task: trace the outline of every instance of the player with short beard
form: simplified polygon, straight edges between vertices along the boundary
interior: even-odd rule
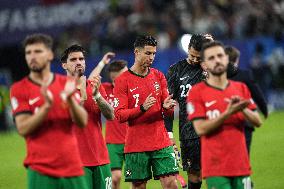
[[[89,117],[87,127],[82,130],[75,129],[75,132],[82,161],[85,168],[85,178],[90,189],[112,189],[112,184],[111,173],[107,148],[102,132],[101,113],[105,116],[106,119],[110,120],[114,119],[113,109],[107,101],[106,102],[107,96],[105,90],[100,84],[100,75],[93,76],[87,80],[84,74],[86,65],[85,58],[85,52],[84,48],[78,45],[72,45],[65,50],[62,55],[61,58],[62,67],[66,70],[68,76],[79,75],[80,79],[76,89],[81,93],[81,101],[88,113]]]
[[[28,186],[29,189],[38,189],[44,187],[46,189],[87,189],[86,181],[82,174],[84,174],[75,136],[73,132],[75,122],[78,127],[83,127],[87,125],[87,112],[79,104],[79,94],[76,93],[76,83],[74,78],[66,78],[66,76],[55,74],[50,71],[50,65],[53,58],[52,46],[53,42],[51,37],[43,34],[34,34],[26,37],[23,44],[25,51],[25,58],[30,71],[29,76],[13,84],[10,91],[10,96],[13,114],[18,132],[22,136],[25,138],[27,147],[27,155],[24,164],[27,168]]]
[[[187,107],[189,118],[192,122],[197,134],[201,137],[201,151],[202,177],[206,180],[208,188],[213,189],[222,189],[226,188],[237,189],[243,189],[250,188],[251,184],[250,174],[251,170],[245,142],[244,131],[245,120],[249,121],[256,127],[261,126],[261,120],[256,110],[256,106],[251,98],[249,90],[244,83],[232,81],[227,79],[227,69],[229,61],[222,44],[218,42],[211,42],[203,46],[201,53],[202,64],[203,69],[207,71],[209,75],[207,80],[193,86],[187,100],[188,104]]]
[[[114,93],[117,103],[117,107],[115,107],[116,118],[121,122],[128,122],[128,126],[125,143],[125,180],[132,183],[133,189],[145,189],[147,181],[153,177],[159,179],[163,188],[172,189],[178,189],[175,176],[178,172],[178,170],[172,145],[166,131],[163,119],[163,114],[167,114],[172,113],[175,102],[168,93],[166,80],[163,74],[154,68],[150,68],[155,58],[157,42],[152,36],[138,36],[134,44],[135,61],[133,66],[127,71],[123,73],[115,79]]]
[[[186,102],[186,98],[190,92],[192,86],[201,81],[205,79],[204,72],[200,65],[201,62],[200,53],[202,46],[205,43],[213,40],[211,35],[194,34],[191,38],[188,48],[188,58],[181,60],[175,64],[170,67],[166,76],[169,88],[169,93],[173,95],[173,99],[177,100],[179,104],[179,138],[180,142],[182,163],[184,171],[187,171],[188,177],[188,189],[201,189],[202,180],[200,176],[200,144],[199,137],[196,133],[191,122],[187,118]],[[169,137],[173,138],[173,115],[172,115],[165,118],[165,124],[169,133]],[[174,143],[175,145],[174,139],[172,139]]]

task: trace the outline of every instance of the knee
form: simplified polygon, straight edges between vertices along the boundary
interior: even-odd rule
[[[175,176],[167,176],[169,177],[160,178],[160,179],[162,183],[163,188],[166,189],[178,189],[178,187],[177,183],[176,178]]]
[[[112,171],[112,182],[113,188],[117,188],[119,186],[121,178],[121,172],[117,171]]]
[[[188,180],[191,182],[196,183],[201,182],[200,171],[191,171],[193,172],[188,172]]]

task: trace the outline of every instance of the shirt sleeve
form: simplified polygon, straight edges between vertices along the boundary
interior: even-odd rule
[[[201,98],[200,94],[198,94],[198,92],[197,88],[193,86],[193,87],[190,92],[188,97],[187,98],[187,107],[188,119],[191,121],[198,119],[206,119],[206,110],[204,104],[204,103]]]
[[[119,77],[115,79],[114,96],[114,101],[115,115],[116,117],[121,123],[129,121],[134,119],[138,117],[144,113],[141,111],[139,106],[131,109],[128,108],[128,90],[127,83],[123,78]]]
[[[176,79],[177,77],[176,64],[175,64],[171,66],[168,71],[166,76],[167,82],[169,93],[170,94],[174,94],[173,99],[177,99],[178,91],[178,85],[176,85],[178,81]]]
[[[12,113],[14,117],[18,114],[24,113],[28,113],[32,114],[32,112],[31,108],[29,104],[29,100],[25,92],[25,90],[23,90],[23,87],[19,88],[18,85],[13,85],[10,90],[10,98],[12,109]]]

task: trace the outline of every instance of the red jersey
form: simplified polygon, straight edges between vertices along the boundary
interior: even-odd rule
[[[103,137],[102,130],[101,116],[101,112],[98,106],[92,97],[92,90],[91,81],[88,80],[86,89],[87,95],[87,99],[84,103],[84,107],[88,113],[88,123],[86,127],[82,129],[75,127],[75,131],[78,142],[79,149],[82,161],[84,166],[97,166],[106,164],[110,163],[107,150],[105,141]],[[99,90],[103,98],[107,98],[104,88],[100,86]]]
[[[202,174],[203,178],[215,176],[245,176],[251,174],[251,170],[244,135],[244,123],[245,119],[243,113],[239,112],[234,114],[224,121],[221,127],[213,133],[205,136],[201,136],[201,154]],[[245,99],[250,99],[251,101],[248,107],[250,109],[256,109],[256,106],[251,99],[250,93],[245,84],[229,80],[228,86],[223,90],[211,86],[205,82],[194,85],[189,94],[188,99],[188,111],[190,120],[200,119],[213,119],[217,117],[226,110],[228,103],[228,99],[235,95],[237,95]]]
[[[52,82],[48,87],[48,90],[53,94],[54,102],[46,118],[38,128],[31,134],[25,137],[27,149],[27,155],[24,162],[24,165],[43,174],[58,177],[70,177],[83,175],[83,166],[81,162],[76,139],[72,127],[73,123],[67,105],[61,100],[60,95],[61,92],[64,88],[66,81],[66,77],[58,74],[54,74],[54,78]],[[13,115],[14,117],[22,113],[35,114],[40,106],[44,104],[44,98],[41,94],[40,90],[41,86],[35,83],[27,77],[13,84],[10,93]]]
[[[107,120],[106,123],[106,143],[113,144],[124,144],[125,142],[125,137],[126,133],[127,125],[126,123],[121,123],[116,119],[111,121]],[[113,90],[114,86],[110,83],[102,83],[103,87],[104,87],[107,94],[109,103],[114,107],[115,103],[116,103],[114,99]]]
[[[128,122],[129,127],[127,131],[125,145],[125,153],[136,152],[153,151],[162,149],[171,145],[167,132],[164,125],[163,113],[172,113],[173,109],[165,111],[162,107],[164,100],[168,95],[167,84],[165,77],[161,72],[155,69],[151,68],[146,76],[140,76],[129,70],[121,74],[115,81],[114,94],[116,102],[115,109],[116,118],[121,122]],[[158,101],[149,109],[145,113],[141,112],[140,107],[146,99],[151,94]]]

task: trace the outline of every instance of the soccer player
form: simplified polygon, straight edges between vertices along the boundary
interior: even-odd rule
[[[102,133],[101,113],[108,119],[110,120],[114,118],[113,108],[110,105],[105,99],[107,98],[105,90],[100,84],[100,76],[94,76],[86,81],[86,77],[84,74],[86,65],[85,60],[85,52],[84,48],[78,45],[72,45],[65,50],[62,55],[61,58],[62,67],[66,70],[68,76],[79,75],[80,79],[77,88],[81,94],[82,103],[87,111],[89,117],[87,127],[82,130],[75,129],[75,133],[77,138],[80,153],[83,164],[85,168],[85,175],[89,188],[104,189],[111,189],[112,185],[110,165],[107,149]]]
[[[25,54],[25,58],[30,71],[28,76],[12,85],[10,93],[12,109],[18,133],[25,138],[27,147],[27,155],[24,164],[27,169],[28,185],[28,189],[36,189],[40,188],[49,189],[87,189],[85,178],[82,175],[84,174],[76,139],[73,133],[73,121],[80,127],[86,126],[87,122],[87,114],[83,107],[79,106],[78,95],[74,94],[76,88],[74,79],[50,72],[50,64],[53,58],[52,46],[53,42],[51,37],[43,34],[34,34],[27,36],[23,43]]]
[[[201,189],[202,180],[200,176],[200,146],[199,137],[196,133],[193,127],[191,122],[188,121],[187,117],[186,102],[186,98],[191,89],[193,85],[205,79],[205,75],[203,74],[203,70],[200,65],[201,61],[200,56],[200,51],[203,44],[207,42],[212,41],[212,36],[208,35],[194,34],[191,38],[188,49],[188,57],[171,66],[168,71],[167,78],[169,89],[169,93],[173,95],[173,99],[177,100],[179,104],[179,136],[181,151],[182,163],[184,171],[187,171],[189,184],[188,182],[188,189]],[[172,129],[173,131],[173,115],[165,118],[165,122],[170,138],[173,138]]]
[[[110,164],[112,176],[112,189],[120,189],[120,184],[122,173],[122,168],[124,160],[124,147],[125,139],[127,124],[125,123],[119,123],[119,121],[115,119],[116,120],[107,120],[106,123],[106,134],[105,132],[107,146],[109,154],[110,160]],[[95,68],[92,72],[90,76],[95,75],[100,75],[101,72],[105,65],[109,64],[108,71],[111,81],[111,83],[107,82],[103,83],[102,84],[107,94],[109,103],[115,108],[117,101],[115,101],[113,93],[114,83],[115,78],[125,71],[127,71],[127,62],[123,60],[117,60],[113,61],[109,65],[110,60],[116,55],[111,52],[107,52],[104,56],[100,62]]]
[[[163,119],[163,114],[167,114],[172,113],[175,102],[168,93],[166,80],[163,74],[159,71],[150,67],[155,59],[157,41],[151,36],[138,36],[135,41],[134,46],[135,61],[133,66],[115,79],[114,94],[116,102],[115,111],[117,119],[121,122],[128,122],[128,126],[125,143],[125,180],[132,183],[133,189],[146,189],[147,180],[151,179],[153,174],[155,179],[159,179],[163,188],[172,189],[176,189],[177,185],[175,176],[178,172],[177,164],[171,142],[166,131]]]
[[[228,56],[229,57],[229,61],[227,73],[228,78],[235,81],[239,81],[245,83],[250,91],[251,93],[252,98],[266,119],[268,116],[268,110],[266,101],[264,97],[264,95],[257,83],[256,83],[250,70],[246,70],[238,68],[239,64],[240,51],[234,47],[232,46],[226,46],[225,48],[225,52]],[[254,127],[248,122],[246,122],[245,133],[246,142],[247,148],[249,153],[252,139],[252,135],[254,130]]]
[[[261,126],[261,120],[256,110],[256,106],[251,98],[249,90],[244,83],[232,81],[227,79],[227,67],[229,62],[223,46],[220,42],[215,41],[204,45],[201,52],[202,65],[203,69],[207,71],[209,75],[207,80],[193,86],[189,95],[187,108],[189,115],[189,119],[192,121],[197,134],[201,136],[201,153],[202,177],[205,178],[209,189],[246,189],[251,187],[250,178],[251,170],[243,132],[244,132],[244,121],[247,120],[257,127]]]
[[[115,119],[116,120],[110,121],[106,120],[106,141],[110,159],[111,165],[112,175],[113,189],[119,189],[120,187],[120,183],[122,172],[122,168],[124,160],[124,147],[127,124],[125,123],[119,123],[119,121]],[[115,78],[116,78],[121,74],[126,71],[127,71],[127,62],[123,60],[114,60],[116,61],[112,61],[108,68],[108,72],[111,80],[113,82],[109,83],[107,82],[102,84],[104,87],[108,96],[109,102],[113,107],[117,106],[117,101],[115,101],[113,93],[114,83]]]

